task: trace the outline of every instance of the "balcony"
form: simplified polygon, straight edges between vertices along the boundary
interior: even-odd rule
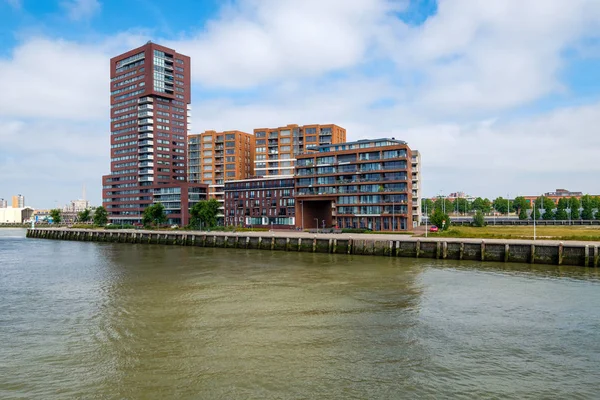
[[[147,126],[142,126],[138,128],[138,132],[142,132],[153,131],[154,129],[155,128],[151,125],[145,125]]]
[[[152,160],[154,159],[154,156],[151,154],[146,154],[138,157],[138,159],[139,161]]]
[[[138,121],[138,125],[146,125],[153,124],[154,122],[152,118],[148,118]]]
[[[139,171],[139,174],[142,175],[153,175],[153,170],[151,169],[143,169]]]
[[[146,162],[142,162],[138,163],[138,167],[142,168],[145,167],[154,167],[154,163],[153,162],[145,161]]]
[[[154,177],[152,176],[142,176],[137,180],[140,182],[152,182],[154,181]]]
[[[144,148],[139,148],[138,153],[142,154],[145,153],[153,153],[154,151],[155,150],[151,147],[142,147]]]
[[[139,134],[138,137],[140,140],[143,139],[153,139],[154,137],[153,133],[142,133],[144,134]]]
[[[155,100],[151,97],[144,97],[139,99],[138,100],[138,104],[142,104],[151,103]]]
[[[153,112],[151,111],[141,111],[143,112],[138,112],[138,118],[154,117],[153,116]]]

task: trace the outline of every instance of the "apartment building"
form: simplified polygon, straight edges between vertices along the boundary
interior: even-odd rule
[[[320,146],[297,155],[295,171],[296,205],[296,226],[303,229],[329,227],[371,229],[377,231],[406,231],[412,229],[413,223],[412,201],[413,197],[412,184],[412,151],[405,141],[384,138]]]
[[[421,156],[419,150],[412,150],[412,204],[413,228],[415,228],[421,224],[422,220],[421,197],[421,193],[422,191],[421,186],[422,182],[421,177]]]
[[[224,187],[225,197],[225,224],[230,226],[253,227],[259,227],[275,229],[295,229],[295,203],[294,176],[287,176],[278,176],[232,181],[226,182]]]
[[[20,194],[18,195],[12,196],[12,208],[24,208],[25,206],[25,197]]]
[[[110,59],[110,103],[111,129],[110,142],[111,146],[110,174],[103,176],[103,205],[107,208],[109,221],[113,223],[140,223],[145,208],[157,201],[161,201],[170,188],[179,187],[178,194],[169,192],[169,196],[178,196],[179,200],[165,203],[170,223],[187,224],[188,212],[197,194],[207,189],[200,184],[196,184],[195,188],[187,184],[187,134],[190,127],[190,58],[164,46],[149,42],[142,46]]]
[[[224,185],[225,181],[245,179],[254,176],[254,135],[239,131],[227,131],[223,132],[207,131],[203,133],[188,136],[188,149],[189,181],[196,183],[204,183],[209,185],[209,197],[222,201],[224,197]]]
[[[262,128],[254,129],[256,151],[254,161],[255,176],[268,176],[293,175],[297,155],[309,149],[328,144],[343,143],[346,139],[346,130],[334,124],[327,125],[289,125],[277,128]]]

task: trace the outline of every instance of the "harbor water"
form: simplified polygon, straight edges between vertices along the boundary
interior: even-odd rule
[[[111,399],[385,399],[442,398],[595,399],[600,394],[600,270],[593,268],[360,256],[172,246],[120,244],[26,239],[24,229],[0,229],[0,399],[41,399],[90,398]]]

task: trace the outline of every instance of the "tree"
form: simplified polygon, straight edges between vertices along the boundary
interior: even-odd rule
[[[90,221],[91,217],[91,213],[90,209],[87,209],[86,207],[86,209],[78,213],[78,221],[81,222],[86,222]]]
[[[149,206],[144,210],[142,218],[142,223],[146,226],[153,225],[157,226],[165,223],[167,220],[165,209],[163,203],[156,203],[150,206]]]
[[[458,208],[459,213],[467,214],[470,210],[470,206],[468,200],[464,198],[459,198],[455,200],[457,202],[457,206],[456,204],[455,208]]]
[[[528,214],[526,209],[525,208],[521,208],[519,212],[518,216],[520,220],[524,220],[528,219]]]
[[[581,199],[581,208],[582,206],[581,218],[585,220],[589,220],[593,219],[594,215],[593,209],[594,207],[594,200],[592,196],[588,195],[584,195]]]
[[[492,204],[494,209],[501,214],[503,214],[507,213],[508,207],[508,200],[500,196],[494,200]]]
[[[531,208],[531,206],[529,202],[522,196],[518,196],[513,200],[512,207],[516,212],[520,214],[522,210],[526,210]]]
[[[435,202],[434,205],[434,209],[439,209],[443,211],[444,210],[447,212],[453,210],[453,204],[449,199],[441,197],[438,197]]]
[[[531,214],[530,217],[532,219],[538,220],[541,219],[541,215],[539,207],[538,208],[536,203],[536,207],[533,209]]]
[[[492,202],[488,199],[482,199],[480,196],[473,201],[471,209],[475,211],[479,210],[483,212],[484,213],[489,213],[491,210]]]
[[[580,217],[580,211],[581,205],[580,200],[575,197],[571,197],[568,202],[570,210],[571,210],[570,214],[570,218],[573,219],[579,219]]]
[[[101,226],[103,226],[107,224],[108,220],[108,215],[107,210],[102,206],[100,206],[95,209],[94,213],[93,218],[94,225]]]
[[[568,218],[567,207],[568,209],[568,202],[566,198],[560,198],[558,202],[557,207],[557,211],[555,215],[555,219],[558,220],[567,220]]]
[[[432,225],[438,226],[437,227],[441,230],[446,230],[450,227],[451,223],[449,215],[445,213],[440,209],[436,208],[430,218]]]
[[[546,208],[544,213],[541,217],[545,220],[552,220],[555,218],[555,214],[552,209],[548,208]]]
[[[217,217],[219,210],[220,203],[215,199],[211,199],[207,201],[201,201],[194,205],[190,210],[190,226],[196,229],[201,229],[202,227],[206,227],[210,228],[216,226],[217,222]]]
[[[593,209],[588,207],[589,208],[583,208],[582,212],[581,213],[581,218],[584,220],[590,220],[594,218],[594,214]]]
[[[473,225],[477,227],[484,227],[485,225],[485,219],[483,214],[479,209],[475,214],[473,218]]]
[[[430,199],[427,198],[422,200],[421,209],[422,213],[425,214],[427,210],[427,212],[429,215],[432,211],[433,213],[434,206],[434,202]]]
[[[62,212],[61,210],[57,208],[58,209],[51,209],[49,214],[55,224],[60,224],[62,220]]]

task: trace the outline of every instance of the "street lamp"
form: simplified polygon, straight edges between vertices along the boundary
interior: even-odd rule
[[[509,201],[510,196],[511,195],[507,194],[507,218],[509,217],[510,207],[510,199]]]
[[[316,222],[316,228],[317,232],[315,233],[319,233],[318,231],[319,223],[318,218],[314,218],[314,219]]]
[[[428,232],[428,216],[427,207],[427,203],[425,203],[425,220],[426,230],[425,235],[427,238]]]
[[[392,203],[392,219],[393,217],[392,224],[392,231],[395,231],[395,200],[393,200]]]
[[[534,240],[536,240],[536,214],[535,209],[536,211],[535,204],[535,200],[532,200],[533,204],[533,218],[534,236]]]

